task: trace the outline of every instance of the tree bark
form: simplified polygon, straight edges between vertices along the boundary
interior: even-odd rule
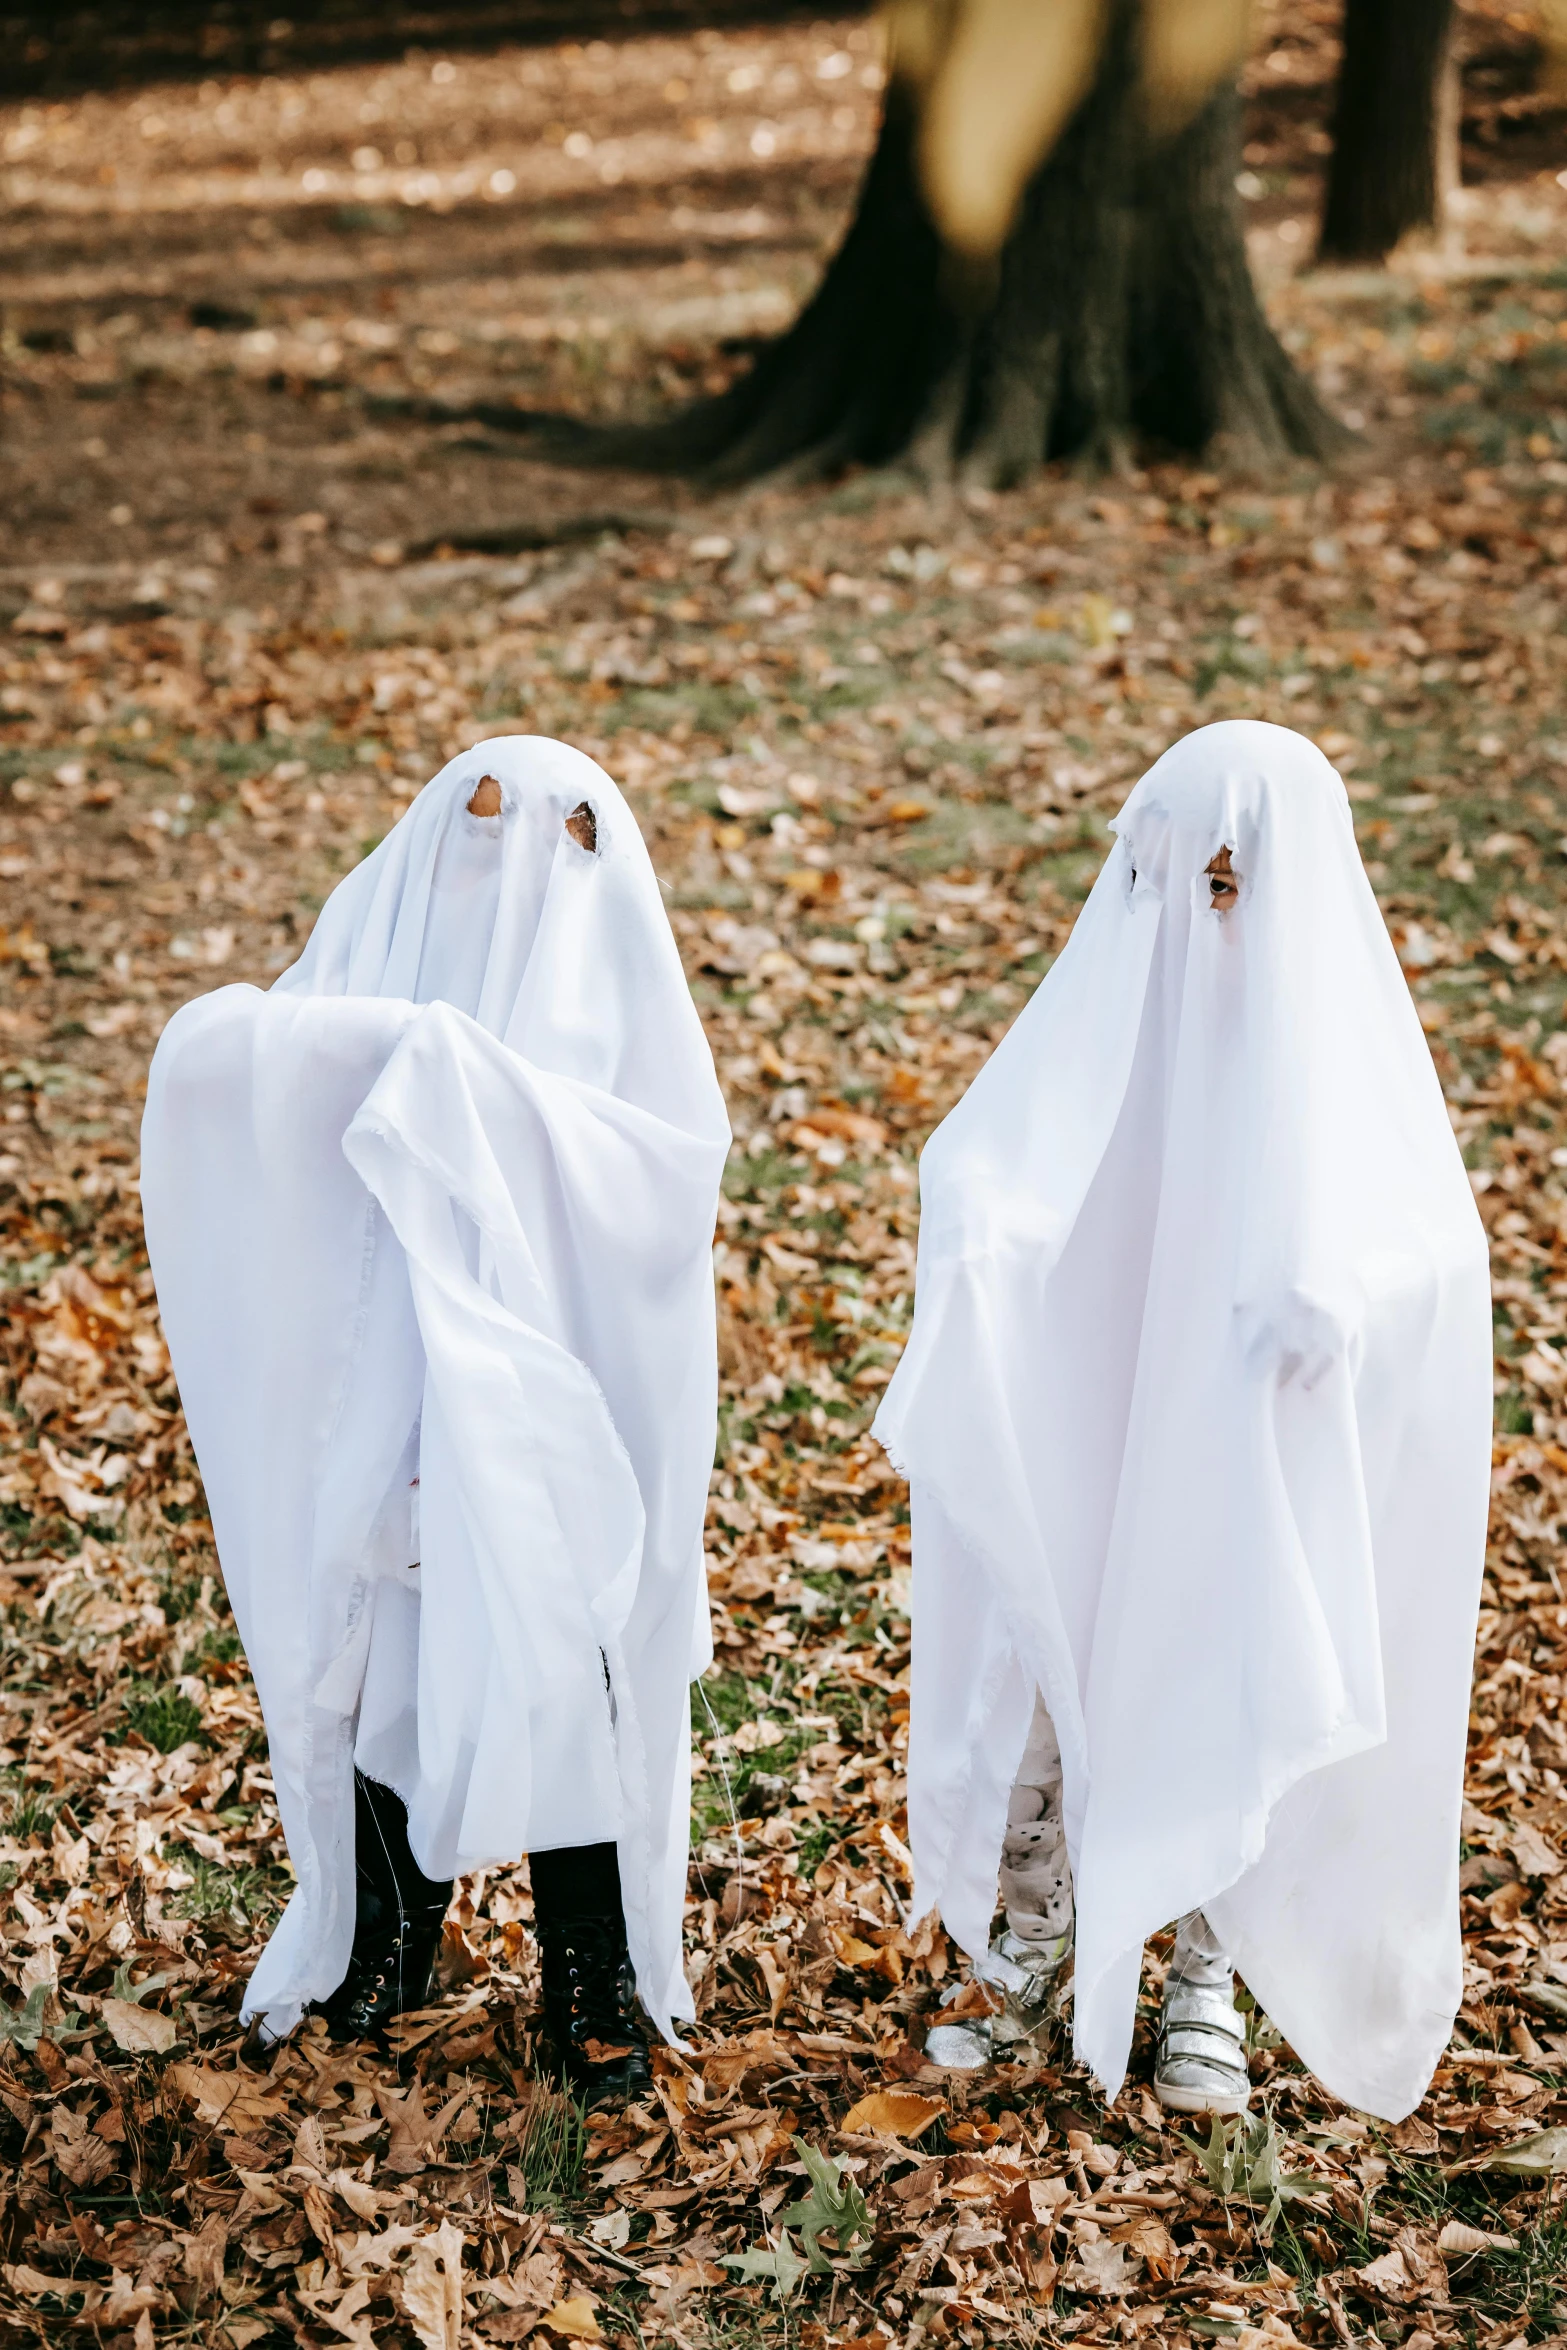
[[[1029,186],[1000,261],[979,283],[946,255],[921,193],[916,164],[917,115],[909,95],[894,82],[855,216],[816,293],[793,324],[726,393],[650,426],[543,429],[549,454],[727,479],[905,462],[924,474],[1003,486],[1056,457],[1116,467],[1137,442],[1257,464],[1326,453],[1341,434],[1269,327],[1250,276],[1237,198],[1238,106],[1233,90],[1220,90],[1180,134],[1155,149],[1144,134],[1133,10],[1116,8],[1094,89]]]
[[[1381,260],[1409,231],[1439,226],[1446,196],[1457,179],[1458,99],[1453,0],[1345,0],[1342,58],[1333,118],[1333,144],[1319,248],[1321,259]]]

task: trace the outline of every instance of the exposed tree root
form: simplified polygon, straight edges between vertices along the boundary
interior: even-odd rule
[[[1129,24],[1122,19],[1090,98],[1032,183],[999,264],[982,285],[965,279],[944,253],[917,185],[913,105],[894,84],[855,216],[816,293],[792,326],[724,393],[654,422],[610,427],[487,413],[487,423],[525,431],[536,453],[568,463],[620,466],[729,481],[903,462],[927,477],[1005,486],[1053,457],[1117,468],[1140,441],[1256,467],[1325,455],[1345,437],[1268,325],[1251,278],[1234,190],[1239,114],[1233,91],[1220,92],[1176,139],[1151,152],[1142,136]]]

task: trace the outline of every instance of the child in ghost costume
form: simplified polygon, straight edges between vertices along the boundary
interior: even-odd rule
[[[1116,842],[1061,957],[924,1155],[915,1325],[875,1427],[911,1484],[914,1634],[908,1802],[919,1906],[935,1905],[977,1969],[1012,1994],[995,2038],[1032,2022],[1070,1949],[1075,2047],[1113,2099],[1127,2071],[1144,1940],[1177,1918],[1154,2076],[1158,2097],[1175,2110],[1240,2111],[1249,2091],[1232,1966],[1326,2088],[1346,2103],[1395,2121],[1417,2105],[1446,2043],[1461,1992],[1457,1870],[1468,1691],[1487,1515],[1492,1365],[1487,1247],[1423,1033],[1359,858],[1343,783],[1309,741],[1271,725],[1231,722],[1184,738],[1136,786],[1115,822]],[[983,2062],[985,2033],[950,2020],[931,2035],[941,2061]],[[989,1947],[999,1868],[1007,1931]]]
[[[692,2012],[680,1951],[688,1836],[689,1680],[711,1657],[701,1536],[717,1409],[711,1238],[729,1127],[644,842],[619,792],[592,761],[556,742],[517,736],[483,742],[449,764],[326,903],[303,955],[267,992],[233,985],[187,1004],[164,1029],[151,1069],[143,1137],[142,1202],[159,1303],[233,1609],[263,1707],[277,1798],[298,1885],[249,1983],[245,2010],[274,2038],[316,2007],[339,2037],[366,2036],[424,1997],[455,1875],[530,1854],[548,2030],[566,2078],[591,2097],[634,2095],[649,2079],[633,1985],[663,2032]]]

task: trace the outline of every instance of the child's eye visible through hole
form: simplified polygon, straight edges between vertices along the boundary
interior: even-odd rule
[[[1216,911],[1224,911],[1233,906],[1238,900],[1238,877],[1233,870],[1231,849],[1224,845],[1210,861],[1206,871],[1209,882],[1211,902]]]

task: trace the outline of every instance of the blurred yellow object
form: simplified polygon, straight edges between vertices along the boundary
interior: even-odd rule
[[[918,91],[921,114],[919,160],[926,196],[940,232],[951,247],[978,260],[990,257],[1003,245],[1028,178],[1053,144],[1090,85],[1102,40],[1102,0],[892,0],[892,64]]]
[[[1006,241],[1028,180],[1050,151],[1091,85],[1106,33],[1107,0],[886,0],[890,71],[914,96],[920,115],[918,152],[922,183],[938,229],[949,246],[977,262],[992,258]],[[1150,122],[1159,132],[1177,129],[1236,65],[1244,48],[1248,0],[1146,0],[1142,12],[1143,72]]]
[[[1237,69],[1246,47],[1250,0],[1145,0],[1143,15],[1143,71],[1152,128],[1167,133],[1177,129],[1199,110],[1211,92]]]
[[[1545,57],[1545,85],[1548,91],[1559,95],[1567,93],[1567,0],[1537,0],[1537,9],[1542,45]]]

